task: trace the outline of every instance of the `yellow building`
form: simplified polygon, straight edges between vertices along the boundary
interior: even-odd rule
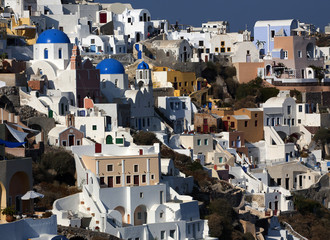
[[[11,20],[11,24],[12,28],[11,29],[7,28],[7,33],[11,35],[15,35],[24,37],[28,45],[32,45],[36,43],[36,26],[32,25],[31,22],[30,18],[19,18],[17,22],[14,17]]]
[[[197,79],[196,80],[196,76],[194,72],[184,72],[176,71],[167,67],[154,67],[153,69],[152,76],[153,86],[154,88],[169,87],[173,87],[174,89],[174,96],[179,96],[188,95],[192,93],[201,89],[202,87],[202,82],[204,82]]]

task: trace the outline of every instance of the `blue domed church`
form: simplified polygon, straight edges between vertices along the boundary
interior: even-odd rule
[[[96,69],[100,69],[100,88],[101,92],[106,98],[108,102],[114,102],[116,98],[122,98],[125,91],[129,89],[128,77],[122,64],[118,60],[114,59],[104,59],[97,65]]]
[[[37,90],[41,93],[47,95],[50,97],[55,95],[66,98],[70,105],[77,107],[83,107],[85,97],[92,98],[96,103],[100,101],[100,77],[99,70],[95,69],[89,60],[82,61],[80,54],[79,48],[70,43],[68,36],[62,31],[55,29],[49,29],[40,34],[34,47],[34,59],[30,62],[31,64],[27,71],[29,78],[38,74],[42,76],[42,79],[47,79],[44,90],[32,89],[33,90]],[[60,111],[54,111],[54,115],[67,115],[69,107],[65,106],[59,106]],[[31,87],[33,84],[29,84]]]

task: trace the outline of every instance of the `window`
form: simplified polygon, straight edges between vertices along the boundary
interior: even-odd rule
[[[165,239],[165,231],[161,231],[161,239]]]
[[[223,161],[223,157],[219,157],[219,163],[222,163]]]
[[[200,146],[201,144],[201,139],[198,139],[197,141],[197,145]]]
[[[182,102],[182,109],[186,109],[186,103],[184,102]]]
[[[127,175],[129,176],[126,176],[126,183],[129,184],[131,183],[131,176]]]
[[[113,166],[114,165],[111,164],[107,165],[107,170],[108,172],[112,172],[113,170]]]
[[[258,121],[256,119],[255,121],[255,127],[259,126],[258,125]]]
[[[203,41],[199,41],[199,46],[204,46],[204,42]]]
[[[267,126],[269,126],[269,118],[267,118],[266,123]]]
[[[294,117],[292,120],[292,126],[294,126]]]
[[[271,39],[273,42],[275,35],[275,30],[271,30]]]
[[[298,109],[299,107],[299,112],[302,112],[303,108],[302,104],[301,106],[300,104],[299,106]]]
[[[80,145],[81,144],[79,139],[78,141],[77,139],[77,145]]]
[[[291,114],[291,106],[287,106],[287,114]]]
[[[283,51],[283,58],[286,59],[288,58],[288,51]]]
[[[143,192],[140,192],[140,198],[143,198]]]
[[[277,121],[277,125],[280,125],[280,118],[278,116]]]
[[[231,48],[229,47],[227,47],[227,52],[231,52]]]
[[[61,47],[58,51],[58,58],[61,59],[62,59],[62,51]]]
[[[48,49],[46,47],[44,50],[44,59],[48,59]]]
[[[91,39],[91,44],[95,44],[95,39]]]
[[[210,49],[208,47],[206,50],[206,53],[210,53]]]
[[[225,42],[223,41],[221,41],[221,46],[224,46],[225,44]]]
[[[185,81],[184,85],[187,86],[187,81]]]
[[[220,50],[221,53],[224,53],[225,52],[225,48],[223,46]]]
[[[151,180],[154,180],[154,174],[151,175]]]
[[[286,119],[284,117],[284,125],[286,125]]]
[[[168,52],[166,52],[166,56],[169,57],[170,55],[170,53]]]
[[[174,103],[172,102],[170,102],[170,107],[172,111],[174,108]]]
[[[128,19],[128,23],[131,23],[131,20],[133,19],[129,18]]]
[[[92,125],[92,130],[97,130],[97,125]]]
[[[204,139],[204,145],[208,145],[208,139]]]
[[[249,126],[248,125],[248,121],[245,121],[245,127]]]
[[[120,176],[116,176],[116,184],[120,184],[121,182],[121,177]]]
[[[67,141],[65,140],[63,140],[62,143],[63,146],[66,146],[67,145]]]
[[[215,48],[215,52],[219,52],[219,48]]]
[[[175,234],[175,230],[170,230],[170,237],[174,239]]]
[[[301,124],[301,119],[298,119],[298,124]]]
[[[298,57],[301,58],[302,58],[302,51],[299,50],[298,53]]]
[[[138,165],[134,165],[134,172],[138,172],[139,170]]]
[[[231,126],[230,124],[231,128],[233,128],[235,127],[235,123],[233,122],[231,122]]]
[[[160,218],[163,218],[164,213],[162,212],[160,212]]]
[[[231,143],[232,147],[235,147],[235,141],[232,141]]]
[[[142,182],[145,183],[146,181],[146,175],[144,173],[142,176]]]

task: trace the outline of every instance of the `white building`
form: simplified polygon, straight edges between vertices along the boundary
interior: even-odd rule
[[[139,130],[160,130],[160,123],[159,119],[155,117],[154,112],[153,90],[150,72],[149,65],[143,61],[137,66],[136,75],[134,86],[129,86],[128,79],[123,66],[119,61],[112,59],[105,59],[98,64],[96,68],[100,70],[101,78],[101,90],[104,96],[106,96],[109,102],[119,101],[122,103],[126,103],[130,105],[130,126]]]
[[[159,152],[159,146],[147,147],[140,146],[132,147],[120,147],[112,145],[102,145],[102,151],[96,156],[97,147],[93,146],[75,147],[71,147],[75,155],[78,183],[82,186],[83,192],[60,199],[54,202],[53,209],[53,213],[57,215],[59,224],[66,226],[81,226],[99,230],[119,237],[125,239],[147,239],[151,238],[168,239],[184,239],[195,238],[193,239],[205,238],[208,234],[208,230],[207,221],[200,220],[197,201],[192,200],[190,196],[180,196],[171,188],[163,184],[148,185],[142,186],[126,186],[126,180],[122,180],[125,186],[111,187],[101,187],[102,169],[102,163],[96,165],[96,170],[93,165],[93,172],[85,167],[86,165],[82,163],[82,156],[89,158],[89,156],[98,158],[102,156],[108,158],[116,158],[120,157],[125,159],[119,167],[121,170],[120,176],[126,179],[126,175],[133,171],[128,167],[130,162],[137,158],[154,158]],[[146,173],[150,176],[158,173],[153,172],[151,162]],[[86,217],[91,219],[88,224],[82,220]],[[135,156],[139,151],[142,155]],[[132,160],[128,160],[131,156]]]
[[[174,129],[173,129],[175,133],[181,133],[184,131],[191,131],[193,128],[193,121],[194,113],[198,111],[197,110],[193,103],[191,101],[190,97],[158,97],[158,107],[159,109],[167,118],[168,119],[173,122]]]

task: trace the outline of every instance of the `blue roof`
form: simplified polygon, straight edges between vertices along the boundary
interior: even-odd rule
[[[143,61],[138,65],[137,69],[149,69],[149,65]]]
[[[100,70],[100,74],[124,74],[125,72],[125,70],[123,66],[118,60],[114,59],[104,59],[95,67]]]
[[[50,29],[41,33],[37,40],[36,44],[51,43],[70,43],[70,40],[67,35],[63,32],[59,30],[55,29]]]

